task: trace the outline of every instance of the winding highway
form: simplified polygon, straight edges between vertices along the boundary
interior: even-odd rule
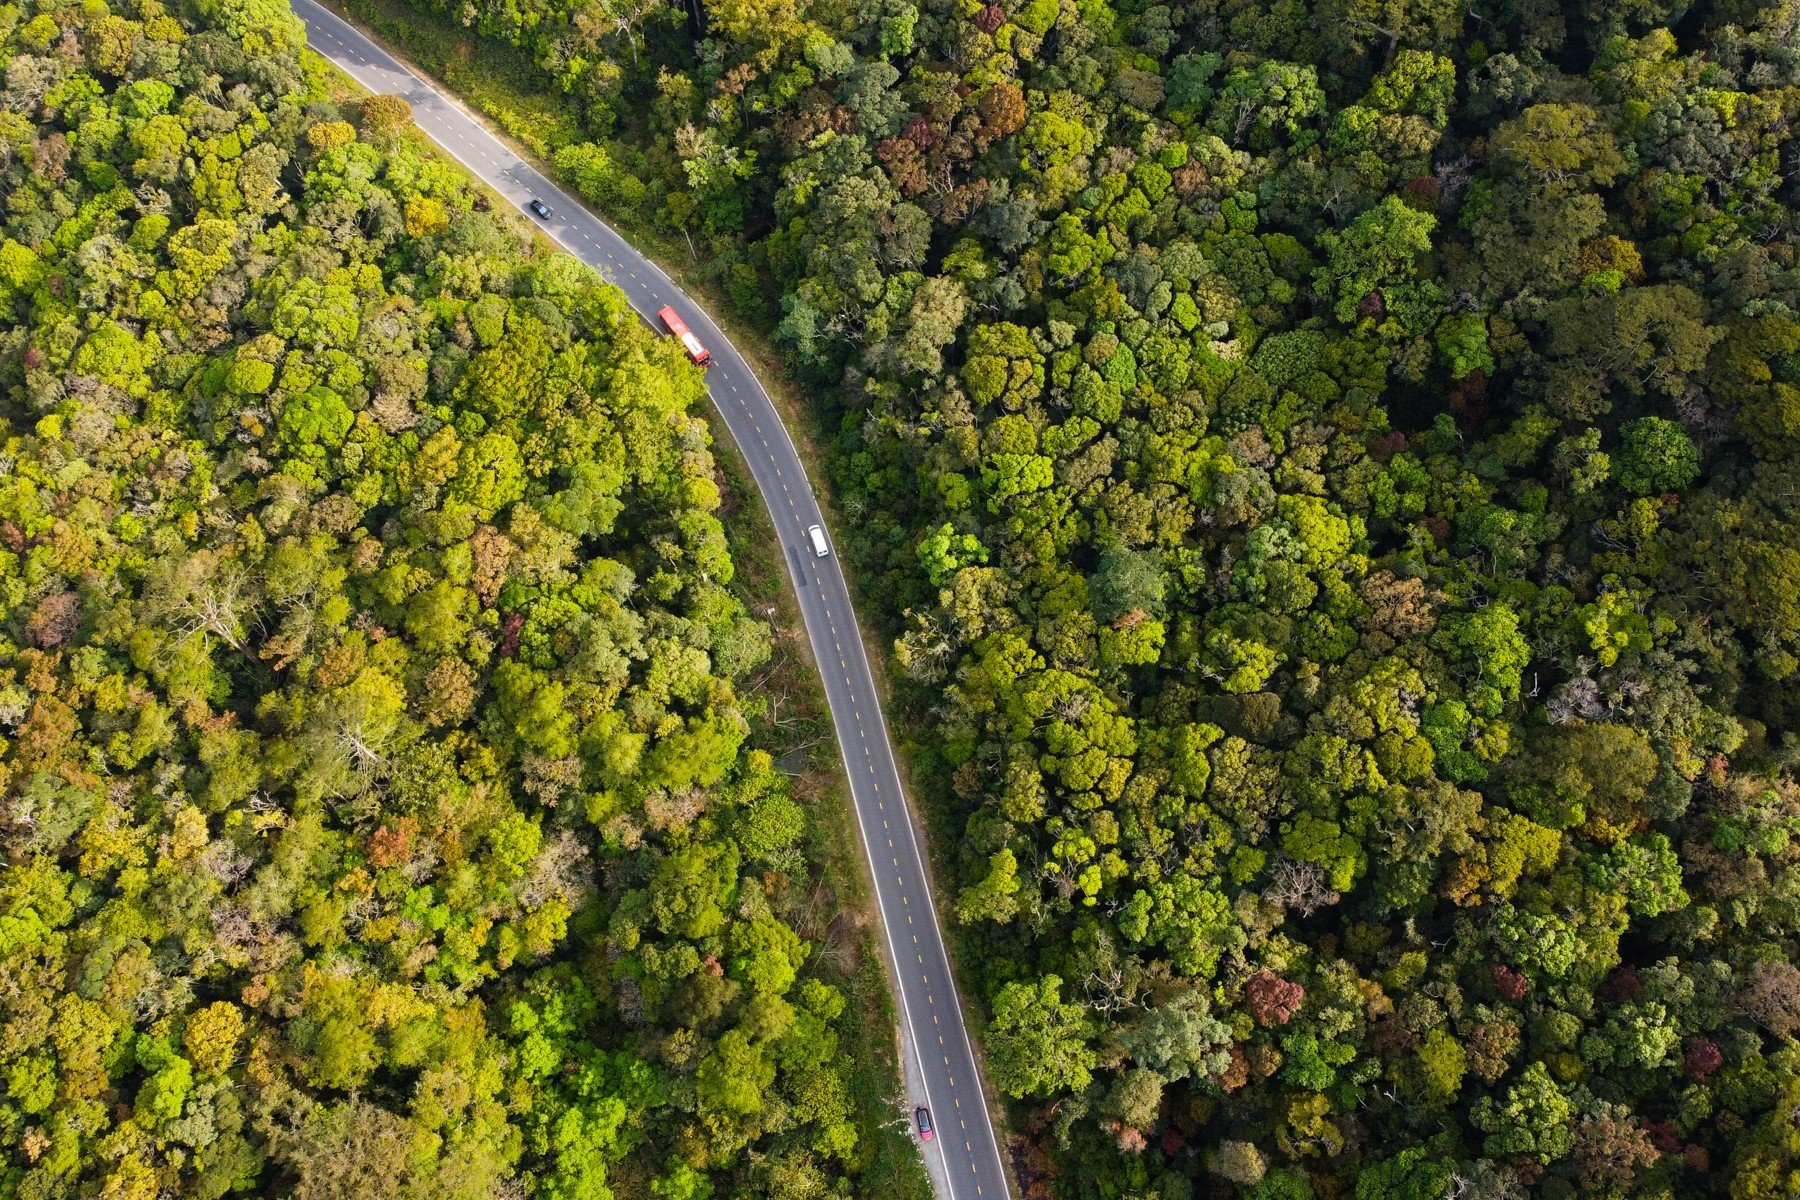
[[[290,0],[312,47],[368,90],[404,97],[420,130],[522,212],[533,198],[544,200],[552,215],[536,223],[561,246],[601,272],[648,322],[663,305],[672,307],[710,350],[714,362],[708,374],[711,398],[746,461],[778,534],[827,696],[884,927],[912,1103],[929,1106],[937,1135],[921,1147],[941,1200],[1006,1200],[1009,1194],[1003,1163],[953,979],[910,805],[902,787],[867,656],[837,556],[817,557],[809,541],[808,527],[826,524],[799,454],[777,410],[747,362],[705,311],[684,293],[660,268],[491,133],[484,124],[331,10],[312,0]]]

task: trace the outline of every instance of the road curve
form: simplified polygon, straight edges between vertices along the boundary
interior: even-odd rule
[[[869,665],[838,558],[815,556],[806,531],[825,522],[798,452],[775,406],[746,361],[710,317],[655,264],[503,143],[476,119],[338,15],[313,0],[290,0],[312,47],[370,91],[407,99],[419,129],[521,211],[532,197],[543,198],[553,215],[538,225],[564,248],[601,272],[654,327],[657,309],[672,306],[703,341],[715,360],[708,374],[711,398],[745,459],[777,531],[823,682],[878,900],[907,1054],[909,1091],[932,1112],[938,1135],[923,1147],[942,1200],[1005,1200],[1010,1192],[945,949],[931,888]]]

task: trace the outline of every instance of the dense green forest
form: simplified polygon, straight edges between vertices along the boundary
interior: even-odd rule
[[[457,171],[424,153],[393,98],[347,102],[279,0],[212,0],[183,13],[154,0],[0,3],[0,1032],[0,1198],[288,1196],[312,1200],[815,1196],[863,1177],[885,1112],[859,1110],[839,1035],[856,1016],[823,962],[842,921],[807,854],[817,826],[753,736],[772,636],[736,597],[699,372],[575,259],[538,250]]]
[[[821,409],[864,596],[887,607],[897,685],[913,712],[916,774],[957,876],[952,893],[994,1083],[1012,1098],[1019,1180],[1028,1196],[1400,1200],[1800,1195],[1800,740],[1800,9],[1779,0],[702,0],[687,10],[633,0],[422,1],[413,19],[518,46],[559,121],[536,130],[544,153],[599,205],[692,237],[720,290],[768,330]]]

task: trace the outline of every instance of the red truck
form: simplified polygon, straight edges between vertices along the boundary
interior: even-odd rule
[[[663,306],[657,314],[670,334],[679,340],[692,361],[703,368],[710,367],[712,358],[709,352],[677,313],[671,307]]]

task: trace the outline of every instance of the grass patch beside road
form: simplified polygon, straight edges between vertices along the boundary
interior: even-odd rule
[[[411,64],[425,72],[539,158],[546,158],[557,146],[581,139],[581,129],[564,98],[535,85],[536,66],[529,52],[424,19],[404,0],[339,0],[335,7],[372,33]]]

